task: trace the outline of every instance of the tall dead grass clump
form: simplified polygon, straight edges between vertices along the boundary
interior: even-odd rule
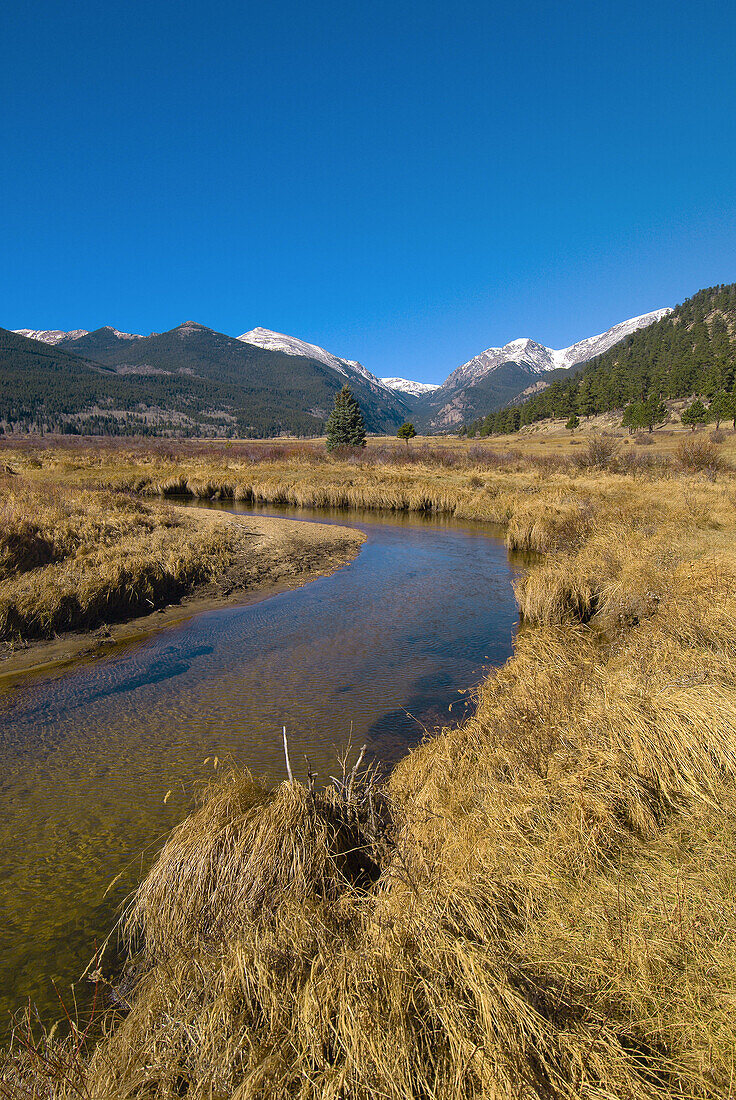
[[[234,772],[209,786],[200,798],[200,806],[175,830],[137,894],[127,919],[126,932],[131,939],[142,936],[147,959],[162,961],[179,951],[192,952],[212,942],[222,942],[243,934],[256,923],[271,920],[283,904],[308,904],[316,899],[332,905],[345,891],[367,888],[379,873],[374,851],[379,818],[385,827],[384,803],[373,805],[371,832],[367,815],[356,812],[356,801],[341,799],[332,786],[321,792],[291,781],[272,789],[255,781],[248,772]]]
[[[682,468],[689,471],[705,472],[713,478],[724,466],[724,461],[719,443],[703,436],[694,436],[680,441],[675,451],[676,459]]]
[[[559,494],[556,499],[532,500],[517,503],[508,521],[506,532],[506,545],[511,550],[525,552],[550,553],[556,551],[571,551],[581,546],[591,531],[595,515],[595,507],[590,500]]]
[[[31,570],[62,558],[73,552],[79,546],[80,536],[77,527],[83,512],[78,495],[74,494],[67,500],[52,486],[36,486],[23,479],[16,478],[4,484],[0,483],[0,579]]]
[[[620,451],[620,444],[617,439],[609,435],[601,434],[590,438],[582,450],[576,453],[573,459],[574,464],[582,469],[591,468],[604,470],[609,469],[614,462]]]

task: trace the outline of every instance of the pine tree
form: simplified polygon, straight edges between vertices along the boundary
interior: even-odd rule
[[[347,446],[364,447],[366,443],[366,434],[364,421],[359,405],[347,384],[335,396],[333,409],[327,421],[326,429],[327,439],[327,450],[331,451],[340,446]]]
[[[577,387],[577,414],[586,418],[592,415],[595,411],[594,404],[594,400],[590,386],[590,380],[583,377]]]
[[[719,429],[721,420],[730,419],[733,414],[733,396],[724,392],[720,392],[715,394],[708,407],[709,420],[715,421],[717,431]]]
[[[681,422],[685,425],[690,427],[692,432],[695,430],[696,425],[703,424],[707,421],[708,413],[706,408],[700,399],[696,399],[689,407],[682,412],[681,417]]]
[[[654,427],[664,422],[668,416],[668,410],[658,393],[654,392],[649,395],[643,405],[643,414],[644,424],[650,433],[652,432]]]
[[[397,432],[397,437],[406,441],[407,445],[410,439],[415,437],[417,433],[412,422],[404,422],[399,428]]]
[[[622,421],[622,426],[628,428],[630,435],[636,429],[645,426],[644,411],[644,403],[640,401],[629,403],[624,410]]]

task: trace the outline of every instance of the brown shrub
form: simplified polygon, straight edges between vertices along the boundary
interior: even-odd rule
[[[619,453],[619,444],[617,440],[607,435],[600,435],[590,438],[583,450],[575,455],[573,460],[576,466],[581,469],[591,468],[604,469],[609,469]]]
[[[711,439],[695,435],[680,441],[675,451],[676,458],[683,469],[694,471],[702,471],[714,475],[723,468],[724,463],[719,446]]]

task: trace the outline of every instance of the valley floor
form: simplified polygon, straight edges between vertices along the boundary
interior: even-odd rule
[[[570,455],[540,455],[494,442],[401,452],[387,447],[332,459],[310,448],[89,452],[71,449],[8,456],[20,468],[33,458],[36,477],[75,487],[92,483],[143,497],[182,494],[290,504],[430,511],[502,525],[509,548],[543,554],[516,585],[523,624],[512,659],[480,688],[475,716],[461,726],[438,731],[404,759],[383,787],[360,770],[323,791],[288,782],[269,789],[244,772],[232,772],[204,790],[198,808],[173,832],[125,917],[133,967],[124,981],[105,975],[116,991],[97,1042],[80,1029],[65,1040],[19,1033],[0,1076],[9,1095],[132,1100],[136,1098],[331,1100],[572,1100],[733,1098],[736,1073],[736,475],[717,444],[630,459],[631,445],[592,438]]]

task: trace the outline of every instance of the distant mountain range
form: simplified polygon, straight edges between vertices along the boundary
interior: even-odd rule
[[[359,364],[334,357],[322,349],[261,329],[234,339],[191,320],[167,332],[143,336],[105,327],[92,331],[44,332],[42,340],[0,329],[0,424],[65,432],[128,434],[180,434],[198,436],[273,436],[281,434],[320,435],[337,393],[347,380],[361,406],[369,432],[393,432],[410,413],[402,398]]]
[[[0,423],[6,428],[40,428],[58,432],[260,436],[321,434],[336,392],[347,382],[360,404],[369,432],[392,432],[408,418],[422,431],[447,431],[545,387],[549,381],[610,348],[670,313],[666,308],[625,321],[603,333],[558,351],[525,338],[488,349],[453,371],[441,387],[396,377],[378,378],[357,361],[340,358],[316,345],[259,327],[232,338],[191,320],[164,333],[140,334],[123,332],[108,326],[94,330],[0,330]]]

